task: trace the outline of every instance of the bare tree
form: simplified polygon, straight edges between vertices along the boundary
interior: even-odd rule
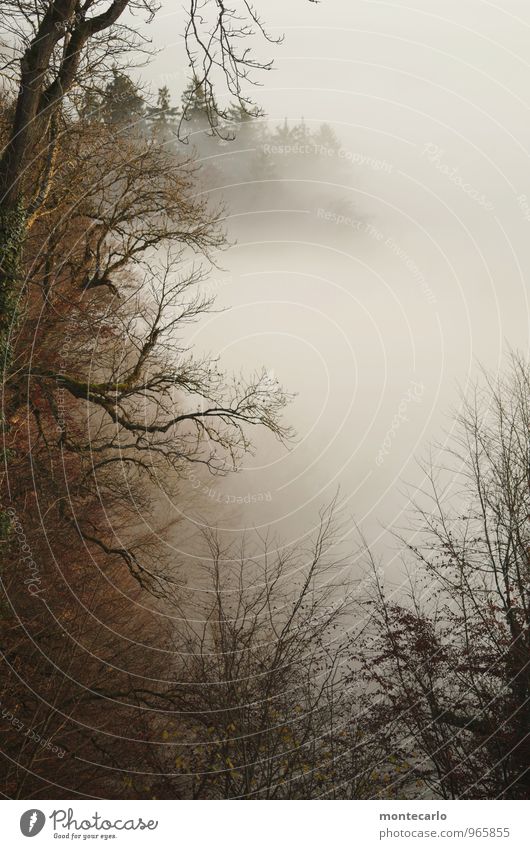
[[[232,379],[220,372],[215,357],[194,358],[185,341],[185,327],[213,306],[199,286],[223,241],[216,214],[195,196],[193,163],[166,151],[140,132],[122,132],[116,145],[116,127],[92,121],[75,109],[79,93],[103,87],[107,74],[136,43],[126,15],[132,11],[155,12],[154,3],[139,2],[22,2],[6,3],[12,15],[6,24],[18,41],[9,45],[6,56],[7,95],[2,96],[1,130],[5,147],[0,169],[3,196],[0,203],[0,325],[2,368],[8,375],[3,390],[5,465],[3,501],[2,575],[5,613],[2,646],[7,686],[5,694],[22,726],[38,736],[22,740],[14,724],[4,752],[4,789],[7,795],[56,796],[78,794],[122,795],[124,790],[113,771],[127,749],[141,763],[154,728],[149,705],[138,687],[138,678],[164,678],[163,662],[176,635],[159,627],[158,613],[177,603],[177,565],[160,549],[153,516],[157,487],[173,490],[190,462],[214,474],[230,471],[250,447],[249,430],[262,425],[283,440],[290,435],[280,416],[288,395],[263,374]],[[21,556],[19,528],[21,515],[32,577],[50,589],[43,597],[20,582]],[[44,738],[61,742],[65,760],[41,745]],[[151,519],[150,533],[139,527],[139,513]],[[131,726],[133,739],[123,742],[121,730]],[[146,655],[141,637],[154,646]],[[156,528],[167,539],[168,528]]]
[[[530,794],[530,386],[528,363],[514,354],[508,374],[500,379],[485,377],[485,383],[465,404],[458,418],[459,431],[448,454],[455,461],[442,467],[432,464],[425,469],[429,490],[417,505],[416,542],[402,540],[412,557],[407,600],[389,595],[381,581],[377,581],[372,607],[375,627],[363,659],[374,724],[387,734],[389,748],[406,767],[394,781],[409,786],[412,778],[430,792],[448,798],[528,798]]]
[[[46,556],[46,540],[31,513],[23,521],[24,537],[39,568],[37,592],[28,592],[15,558],[4,576],[10,613],[2,647],[6,671],[2,699],[4,727],[2,790],[9,797],[30,798],[112,797],[288,799],[293,798],[368,798],[382,791],[382,779],[377,770],[379,745],[363,738],[355,712],[349,628],[356,598],[348,564],[336,546],[340,535],[333,504],[322,513],[315,535],[302,547],[285,546],[270,537],[229,543],[213,532],[206,534],[202,568],[193,576],[194,595],[167,595],[156,607],[121,567],[102,552],[90,552],[90,576],[83,559],[83,541],[73,539],[68,524],[55,520],[55,561]],[[20,546],[20,520],[16,517],[12,547]]]
[[[58,165],[58,143],[61,136],[61,117],[79,90],[92,88],[114,67],[130,66],[132,57],[140,56],[147,47],[132,26],[131,14],[144,13],[149,21],[158,9],[157,0],[38,0],[8,0],[3,6],[2,27],[5,45],[4,69],[8,88],[12,91],[15,103],[6,126],[7,136],[0,160],[0,361],[3,374],[9,372],[12,350],[12,339],[20,318],[25,287],[22,262],[23,249],[33,221],[53,187]],[[265,35],[257,14],[248,2],[235,9],[215,0],[194,1],[190,3],[186,42],[193,73],[197,77],[197,62],[202,69],[200,78],[206,87],[210,114],[213,101],[213,79],[216,69],[224,71],[225,83],[243,105],[247,102],[240,84],[247,79],[249,69],[270,66],[255,61],[246,46],[238,53],[240,41],[252,37],[252,23]],[[103,281],[99,272],[87,282]],[[212,28],[209,23],[210,13],[216,19]]]
[[[246,379],[222,374],[215,356],[194,357],[183,340],[187,325],[212,308],[212,300],[201,293],[201,282],[225,241],[214,210],[194,190],[195,168],[190,159],[159,146],[151,136],[120,129],[120,145],[116,144],[116,126],[63,114],[57,147],[58,159],[52,181],[39,209],[35,211],[22,270],[27,283],[25,295],[25,322],[20,329],[4,400],[10,431],[6,439],[12,453],[5,485],[12,490],[13,477],[24,478],[16,458],[28,463],[27,446],[33,466],[47,491],[49,475],[58,487],[54,500],[60,501],[76,532],[108,553],[119,553],[138,579],[154,585],[149,566],[140,563],[129,547],[110,533],[100,531],[75,518],[77,507],[91,497],[101,500],[123,529],[127,514],[133,528],[141,509],[146,516],[160,487],[172,493],[187,464],[195,463],[218,475],[234,469],[251,446],[249,428],[265,427],[283,440],[291,434],[280,418],[289,396],[262,371]],[[75,455],[75,478],[58,485],[55,467],[69,468],[64,455]]]
[[[333,504],[321,512],[319,528],[305,547],[280,546],[272,539],[224,541],[218,533],[208,532],[205,565],[193,578],[194,596],[179,606],[179,623],[174,634],[173,686],[162,689],[151,686],[137,689],[138,698],[158,712],[157,739],[163,743],[150,749],[150,772],[159,777],[154,782],[157,797],[269,799],[366,797],[374,792],[372,748],[362,745],[353,713],[351,691],[344,683],[350,677],[348,625],[352,615],[355,584],[351,580],[348,565],[337,549],[338,526]]]

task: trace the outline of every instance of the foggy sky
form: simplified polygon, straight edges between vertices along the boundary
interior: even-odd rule
[[[216,493],[204,494],[204,511],[215,502],[220,527],[270,526],[292,541],[314,524],[318,508],[340,487],[346,510],[380,547],[388,542],[381,529],[401,524],[407,504],[401,481],[420,487],[423,479],[414,459],[425,454],[432,439],[445,440],[453,425],[459,386],[465,389],[481,362],[494,372],[501,369],[509,346],[528,352],[528,283],[530,267],[530,65],[530,8],[520,0],[509,0],[500,6],[489,2],[371,2],[322,0],[321,4],[256,2],[273,33],[285,32],[285,43],[278,47],[256,42],[257,53],[275,59],[274,71],[259,76],[262,87],[253,92],[272,122],[305,120],[310,128],[326,121],[337,131],[346,159],[352,160],[352,184],[344,187],[363,226],[321,220],[317,208],[308,208],[296,184],[291,185],[292,212],[271,211],[256,200],[245,221],[231,224],[239,243],[221,258],[226,272],[217,274],[214,283],[220,306],[230,308],[201,322],[190,337],[200,350],[219,352],[226,367],[250,371],[263,364],[298,396],[286,414],[300,435],[289,452],[263,437],[240,475],[211,483]],[[181,38],[184,17],[177,3],[166,2],[150,33],[161,52],[142,74],[154,91],[166,83],[178,102],[186,77]],[[267,501],[232,508],[218,494],[243,498],[251,494],[269,493]],[[328,171],[324,154],[314,179],[326,186]],[[392,448],[377,459],[390,432]],[[376,159],[388,163],[382,171],[373,164]]]

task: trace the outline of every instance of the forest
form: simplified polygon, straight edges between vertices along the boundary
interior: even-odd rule
[[[247,82],[269,69],[261,57],[276,41],[248,3],[192,2],[186,16],[187,83],[181,91],[164,84],[154,92],[142,84],[142,69],[150,62],[149,23],[159,12],[154,0],[7,0],[2,5],[2,73],[0,94],[0,329],[2,457],[0,515],[2,796],[14,799],[530,799],[530,366],[515,349],[500,377],[485,370],[462,402],[451,443],[424,463],[425,489],[409,508],[409,529],[395,533],[404,576],[397,589],[386,578],[385,565],[358,528],[350,551],[341,544],[349,518],[341,509],[341,494],[322,500],[314,527],[300,541],[281,541],[272,528],[227,536],[217,525],[213,498],[206,521],[192,531],[193,563],[175,544],[185,533],[180,516],[193,506],[197,490],[234,476],[267,436],[288,451],[296,438],[289,407],[300,386],[285,386],[267,369],[225,368],[222,355],[195,350],[189,333],[216,311],[216,293],[211,285],[232,236],[228,219],[256,203],[289,210],[295,180],[300,204],[315,211],[308,228],[339,222],[349,231],[366,220],[346,190],[355,162],[330,124],[269,120],[259,106],[259,87],[247,95]],[[310,178],[325,158],[326,185]],[[370,168],[384,172],[390,167],[375,153]]]

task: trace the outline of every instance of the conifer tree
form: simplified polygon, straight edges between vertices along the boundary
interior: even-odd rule
[[[133,127],[138,125],[143,126],[143,119],[145,108],[144,100],[135,84],[129,75],[115,68],[112,72],[112,78],[105,89],[103,109],[105,123],[123,127]]]
[[[152,133],[162,145],[169,142],[176,137],[177,129],[177,118],[179,114],[179,108],[171,106],[171,96],[167,86],[163,86],[158,91],[157,101],[156,106],[147,108],[146,113],[147,122]]]

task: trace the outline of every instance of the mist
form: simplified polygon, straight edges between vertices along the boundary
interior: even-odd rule
[[[1,500],[3,798],[154,802],[174,833],[174,808],[159,808],[159,800],[437,800],[436,817],[450,800],[529,799],[530,374],[528,305],[530,190],[528,109],[530,17],[523,3],[386,1],[259,3],[195,0],[184,8],[154,0],[4,0],[0,14],[3,81],[0,87],[0,343],[3,439]],[[399,835],[510,837],[510,828],[486,819],[476,827]],[[37,835],[44,812],[29,808],[19,821],[23,836]],[[421,820],[419,813],[380,814],[380,819]]]
[[[189,340],[198,351],[217,353],[228,370],[250,372],[263,366],[295,396],[285,414],[298,436],[288,447],[255,434],[256,451],[237,475],[203,484],[191,479],[195,507],[188,517],[193,525],[204,517],[231,533],[250,527],[277,531],[286,543],[295,542],[313,529],[319,508],[338,491],[352,537],[356,523],[390,563],[398,551],[387,530],[404,526],[409,503],[425,482],[418,463],[436,441],[442,448],[451,437],[462,394],[468,392],[482,365],[494,374],[502,369],[509,348],[528,351],[528,308],[526,278],[529,260],[530,182],[528,163],[528,107],[523,103],[530,76],[523,48],[529,33],[522,2],[503,10],[481,3],[410,6],[404,3],[299,4],[289,9],[274,1],[266,7],[269,32],[286,34],[282,46],[265,45],[276,64],[251,93],[266,114],[251,126],[236,127],[234,140],[201,140],[191,132],[189,142],[202,163],[204,192],[225,204],[225,221],[232,247],[221,255],[208,285],[220,310],[194,328]],[[181,67],[182,42],[172,36],[183,24],[169,5],[155,26],[154,44],[162,50],[147,73],[152,90],[167,84],[177,104],[184,82],[174,68]],[[298,126],[304,122],[310,144],[270,147],[275,128]],[[335,133],[338,149],[314,141],[323,123]]]

